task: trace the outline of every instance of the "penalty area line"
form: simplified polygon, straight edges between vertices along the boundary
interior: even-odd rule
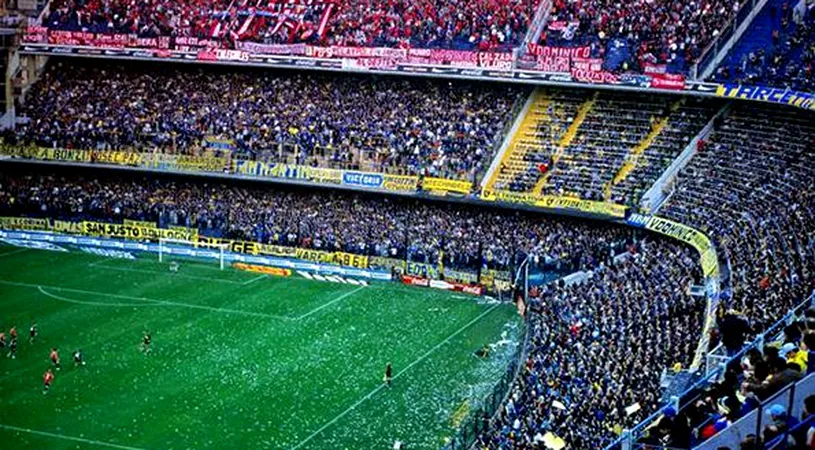
[[[0,424],[0,428],[12,431],[14,431],[53,438],[77,442],[122,450],[145,450],[147,449],[116,444],[95,440],[47,432],[18,427],[2,424]]]
[[[289,321],[297,320],[291,317],[274,315],[265,313],[231,309],[190,303],[177,302],[147,298],[91,291],[55,286],[41,285],[0,280],[1,284],[34,288],[40,290],[46,289],[64,292],[71,292],[81,294],[92,295],[120,299],[150,302],[144,305],[127,305],[130,306],[146,306],[150,304],[158,306],[172,306],[204,310],[214,312],[265,318]],[[70,299],[58,298],[51,294],[50,297],[60,300],[71,301],[75,303],[80,303],[80,301]],[[108,306],[99,304],[98,306]],[[49,293],[42,292],[46,295]]]
[[[413,367],[426,359],[438,349],[479,321],[484,317],[496,309],[500,305],[494,305],[466,324],[430,349],[393,376],[393,380],[397,379]],[[377,387],[314,432],[299,443],[288,450],[297,450],[317,436],[372,397],[385,388],[385,384],[379,384]]]
[[[242,283],[241,282],[242,286],[246,286],[251,284],[262,279],[267,277],[267,275],[263,274],[260,275]]]
[[[31,249],[27,248],[19,248],[19,249],[7,252],[0,254],[0,257],[4,257],[21,253],[25,252]]]
[[[300,320],[308,317],[327,307],[340,301],[358,292],[367,286],[362,285],[353,290],[345,293],[330,301],[324,304],[319,306],[312,310],[302,315],[295,318],[294,320]]]

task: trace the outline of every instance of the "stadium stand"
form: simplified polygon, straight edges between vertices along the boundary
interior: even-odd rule
[[[739,84],[786,87],[801,91],[815,91],[815,71],[813,67],[815,63],[815,2],[790,2],[786,0],[769,0],[765,8],[753,21],[744,36],[732,50],[713,75],[713,81]]]
[[[812,396],[815,350],[815,308],[795,310],[788,320],[777,322],[765,335],[763,346],[752,345],[733,356],[723,375],[713,384],[690,394],[692,400],[685,402],[686,408],[669,410],[650,430],[643,443],[651,445],[667,444],[672,447],[687,448],[705,444],[706,448],[721,448],[722,444],[736,445],[751,441],[767,449],[806,449],[801,438],[815,418],[811,416],[813,409],[800,415],[803,427],[796,427],[801,408],[789,408],[797,401]],[[743,337],[748,318],[733,312],[722,314],[719,320],[719,329],[726,344],[744,344],[735,340]],[[778,445],[783,442],[790,446]]]
[[[619,203],[633,205],[715,114],[718,103],[705,100],[585,91],[538,90],[534,93],[531,105],[516,133],[511,138],[510,146],[494,177],[489,184],[491,188],[538,194],[563,195],[593,200],[609,200]]]
[[[138,4],[117,0],[105,2],[83,2],[72,0],[54,0],[46,24],[50,29],[102,33],[136,34],[142,37],[188,37],[227,41],[252,41],[270,43],[312,43],[361,47],[397,47],[507,50],[520,42],[526,32],[538,2],[534,0],[480,0],[473,2],[442,0],[425,0],[418,2],[370,0],[308,1],[276,1],[262,5],[245,1],[237,2],[211,0],[188,3],[169,0]]]
[[[812,233],[815,228],[815,204],[811,187],[815,174],[813,147],[815,143],[815,126],[810,117],[794,110],[747,104],[735,104],[731,112],[680,176],[661,214],[702,230],[714,240],[730,264],[733,307],[748,316],[754,330],[760,331],[778,319],[778,313],[789,310],[809,295],[815,285],[815,250]]]
[[[526,449],[543,448],[544,434],[550,432],[565,440],[572,449],[600,449],[606,447],[623,427],[630,427],[646,417],[660,405],[660,379],[664,368],[689,364],[698,339],[698,333],[705,307],[705,298],[690,295],[690,286],[702,279],[697,259],[691,249],[674,244],[646,239],[638,244],[623,261],[600,267],[585,281],[574,285],[559,283],[533,288],[529,308],[531,320],[531,340],[528,357],[519,377],[509,394],[509,400],[488,432],[480,436],[480,445],[489,449]]]
[[[28,95],[20,115],[28,120],[13,133],[6,133],[7,142],[38,145],[49,148],[130,149],[152,152],[199,154],[206,151],[202,143],[208,136],[233,142],[235,157],[273,162],[407,174],[419,174],[468,180],[488,166],[516,103],[522,101],[525,89],[515,86],[390,78],[336,77],[310,73],[269,73],[255,70],[175,66],[94,64],[64,60],[51,64]]]
[[[665,436],[685,442],[691,434],[685,427],[690,424],[704,441],[756,408],[780,389],[809,371],[806,354],[809,348],[804,339],[814,310],[807,311],[802,319],[794,323],[777,323],[782,313],[802,304],[812,295],[815,285],[812,230],[815,223],[815,206],[810,188],[813,177],[813,123],[798,111],[751,104],[735,104],[680,176],[660,213],[705,231],[717,244],[721,254],[727,261],[727,275],[723,281],[730,286],[723,296],[729,311],[721,311],[714,341],[720,341],[728,355],[735,355],[748,340],[771,327],[783,326],[783,335],[778,346],[768,346],[749,349],[742,362],[729,365],[723,381],[713,386],[704,402],[694,403],[691,409],[675,417],[670,417],[652,433],[652,442],[663,440]]]
[[[501,269],[516,265],[533,251],[541,265],[560,271],[572,271],[594,267],[623,251],[631,233],[626,228],[568,220],[544,219],[517,212],[486,211],[469,207],[325,191],[303,192],[270,190],[267,186],[246,187],[237,183],[225,184],[125,176],[121,174],[88,176],[42,173],[3,173],[0,182],[0,215],[120,220],[125,218],[154,221],[164,226],[186,226],[198,228],[204,235],[299,247],[395,258],[436,265],[440,260],[447,267],[471,270],[482,268]]]
[[[542,43],[551,46],[591,46],[592,56],[603,58],[607,70],[644,70],[646,65],[666,65],[669,72],[678,73],[685,72],[723,27],[734,17],[740,2],[720,0],[705,2],[684,1],[680,2],[652,1],[619,2],[595,0],[576,2],[556,0],[553,4],[548,26],[542,35]]]

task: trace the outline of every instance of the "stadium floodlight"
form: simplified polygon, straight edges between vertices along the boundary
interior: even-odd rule
[[[164,262],[169,260],[173,256],[184,258],[203,259],[217,259],[221,270],[225,270],[225,254],[230,248],[229,243],[219,243],[199,242],[181,239],[159,238],[158,255],[159,262]]]

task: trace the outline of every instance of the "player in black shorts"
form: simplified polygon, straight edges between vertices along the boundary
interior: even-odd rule
[[[73,351],[73,356],[74,366],[76,367],[80,366],[84,366],[85,364],[84,356],[81,349],[77,349],[74,353]]]
[[[33,344],[38,333],[37,327],[37,323],[33,323],[30,328],[29,333],[29,344]]]
[[[16,359],[17,343],[17,338],[15,337],[11,339],[9,346],[9,352],[7,356],[11,358],[12,359]]]
[[[0,331],[0,349],[4,349],[6,346],[6,334]]]
[[[384,379],[385,382],[388,387],[391,387],[392,381],[392,366],[390,362],[389,361],[386,365]]]
[[[150,352],[150,345],[152,340],[151,335],[147,330],[144,334],[143,339],[143,343],[142,350],[144,354],[149,354]]]

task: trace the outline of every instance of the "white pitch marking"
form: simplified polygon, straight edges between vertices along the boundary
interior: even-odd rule
[[[261,274],[261,275],[241,283],[244,286],[246,286],[251,284],[262,279],[267,277],[267,275],[265,274]]]
[[[145,450],[145,449],[134,447],[121,445],[100,441],[76,437],[52,433],[7,425],[0,424],[0,428],[9,430],[37,435],[83,443],[123,450]]]
[[[187,303],[153,299],[144,297],[138,297],[114,294],[53,286],[49,286],[0,280],[0,284],[13,285],[41,289],[45,288],[58,291],[73,292],[81,294],[93,295],[130,300],[145,301],[160,305],[183,307],[224,313],[283,320],[297,320],[290,317],[273,315],[264,313],[239,310]]]
[[[300,320],[310,316],[323,309],[344,299],[356,293],[365,288],[365,286],[359,286],[353,290],[345,293],[330,301],[294,319],[295,320]]]
[[[76,304],[94,306],[128,307],[160,306],[162,305],[155,303],[143,303],[137,304],[133,303],[129,304],[123,303],[116,303],[94,302],[71,299],[53,294],[40,287],[37,288],[42,294],[55,299],[58,300]]]
[[[17,254],[30,250],[29,248],[21,248],[16,250],[0,254],[0,257],[3,257],[11,255]]]
[[[498,307],[500,305],[494,305],[478,316],[450,335],[393,376],[392,379],[397,379],[411,368],[424,360],[439,348],[480,320]],[[353,410],[380,391],[385,387],[385,384],[380,384],[374,389],[344,411],[315,431],[298,444],[288,450],[295,450],[303,446]]]

